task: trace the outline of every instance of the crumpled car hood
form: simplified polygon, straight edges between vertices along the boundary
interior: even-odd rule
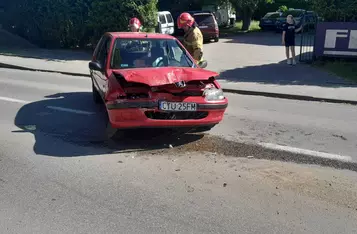
[[[122,75],[126,81],[131,82],[143,83],[152,86],[157,86],[171,84],[178,82],[183,81],[187,82],[195,80],[207,80],[211,77],[215,77],[218,76],[218,73],[210,71],[204,69],[192,68],[168,67],[162,68],[147,68],[127,69],[113,70],[114,73]]]

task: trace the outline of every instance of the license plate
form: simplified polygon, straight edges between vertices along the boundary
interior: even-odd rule
[[[162,101],[159,105],[159,109],[165,111],[196,111],[197,109],[197,103],[181,102],[169,102]]]
[[[271,23],[273,21],[269,20],[266,20],[265,23]]]
[[[199,26],[199,28],[208,28],[208,26]]]

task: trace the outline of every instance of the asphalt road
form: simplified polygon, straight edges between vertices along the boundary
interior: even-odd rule
[[[282,145],[289,150],[296,148],[342,155],[356,159],[356,110],[355,106],[283,100],[227,94],[230,104],[224,121],[207,135],[192,135],[145,139],[142,133],[128,133],[128,140],[103,142],[104,113],[101,108],[92,104],[89,78],[72,77],[63,75],[0,69],[0,104],[2,108],[0,122],[0,227],[3,233],[326,233],[357,233],[357,174],[354,166],[338,165],[352,170],[339,170],[331,168],[339,163],[320,159],[312,160],[300,154],[276,151],[256,145],[261,144]],[[330,167],[293,163],[285,161],[321,163]]]

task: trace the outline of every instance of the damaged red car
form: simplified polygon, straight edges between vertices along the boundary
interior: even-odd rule
[[[199,66],[176,38],[169,35],[150,33],[115,32],[104,34],[96,47],[92,60],[89,65],[92,82],[93,99],[97,103],[104,103],[108,112],[110,128],[117,130],[135,128],[165,128],[188,127],[200,132],[209,130],[223,119],[224,113],[228,105],[228,101],[216,79],[219,73],[207,70]]]

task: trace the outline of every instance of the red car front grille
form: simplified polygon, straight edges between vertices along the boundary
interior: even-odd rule
[[[208,116],[208,112],[204,111],[188,112],[160,112],[150,111],[146,111],[145,114],[148,118],[152,119],[161,120],[184,120],[201,119],[205,118]]]

